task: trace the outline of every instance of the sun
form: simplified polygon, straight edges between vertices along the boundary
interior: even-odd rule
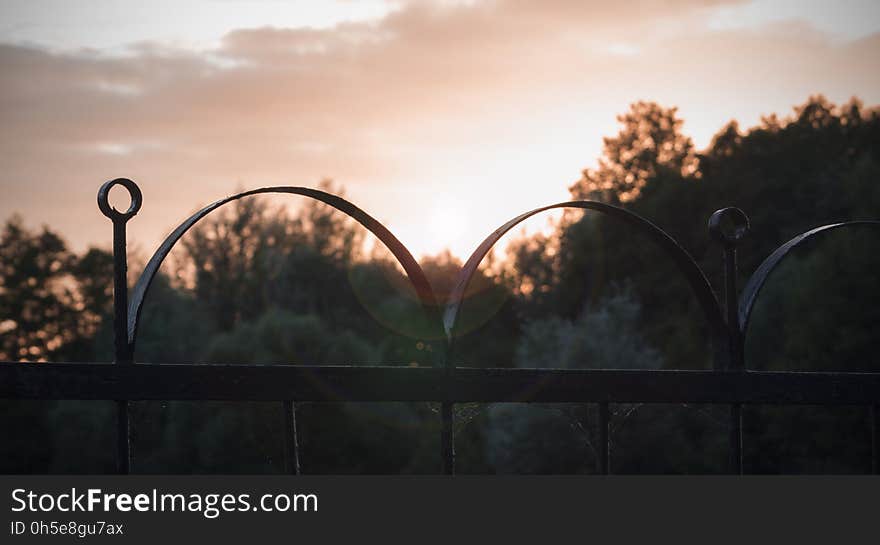
[[[459,255],[468,249],[462,247],[463,238],[468,231],[469,223],[468,217],[463,208],[454,203],[441,201],[432,205],[427,218],[427,227],[426,240],[422,251],[429,253],[437,253],[447,249],[451,250],[454,254]]]
[[[466,208],[450,200],[432,200],[420,208],[420,213],[411,217],[408,221],[394,226],[394,230],[399,233],[401,240],[413,253],[416,258],[436,255],[448,250],[454,255],[460,258],[466,258],[473,249],[473,224]]]
[[[434,206],[430,214],[428,227],[430,236],[433,242],[441,242],[446,241],[450,243],[459,238],[467,229],[467,218],[461,209],[448,203],[440,203]]]

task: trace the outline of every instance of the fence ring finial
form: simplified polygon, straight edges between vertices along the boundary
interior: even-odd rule
[[[741,209],[734,207],[728,207],[716,211],[711,215],[708,225],[709,232],[713,239],[728,247],[736,246],[748,233],[750,229],[749,220],[747,216]]]
[[[114,221],[127,221],[137,214],[141,207],[142,203],[142,192],[135,182],[126,178],[118,178],[102,184],[97,196],[97,200],[99,208],[104,215]],[[117,185],[121,185],[127,190],[131,201],[128,210],[124,212],[117,211],[109,202],[109,194],[111,189]]]

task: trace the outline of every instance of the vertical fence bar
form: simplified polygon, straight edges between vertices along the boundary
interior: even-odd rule
[[[880,404],[875,403],[871,408],[871,427],[872,439],[871,441],[872,473],[876,475],[880,475]]]
[[[742,404],[737,403],[730,406],[729,427],[729,458],[728,465],[730,473],[742,475],[744,471],[743,462],[742,414]]]
[[[441,406],[441,422],[440,451],[442,463],[442,472],[446,475],[455,475],[455,467],[454,404],[450,401],[442,401]],[[442,363],[444,370],[444,378],[443,391],[447,400],[451,398],[452,380],[455,369],[455,364],[453,359],[454,349],[454,336],[450,333],[441,359],[435,360],[435,364]]]
[[[114,265],[114,329],[115,363],[119,365],[127,365],[132,363],[132,358],[128,347],[127,322],[128,299],[127,294],[127,259],[126,222],[113,219],[114,232],[113,243]],[[129,474],[131,468],[129,404],[127,400],[116,400],[117,416],[117,473],[122,474]]]
[[[127,316],[128,304],[127,289],[126,222],[113,219],[114,233],[113,248],[114,260],[114,308],[115,364],[120,365],[128,365],[134,362],[128,347],[127,324]],[[117,473],[122,474],[129,474],[131,466],[129,404],[127,400],[116,400],[117,414]]]
[[[442,470],[445,475],[455,475],[454,429],[454,407],[452,402],[443,402],[441,405],[441,444]]]
[[[288,400],[283,402],[284,421],[284,465],[286,474],[300,475],[301,471],[296,422],[296,403]]]
[[[744,357],[744,339],[739,317],[739,302],[737,284],[737,245],[748,232],[749,228],[748,217],[740,209],[731,207],[716,211],[709,219],[709,232],[714,239],[722,244],[723,248],[724,305],[725,305],[728,340],[728,349],[726,365],[727,370],[740,372],[745,370]],[[735,474],[743,474],[742,418],[742,403],[731,404],[729,416],[729,472]]]
[[[610,439],[609,435],[610,421],[610,408],[608,402],[603,402],[598,404],[597,425],[598,432],[597,449],[597,472],[602,475],[606,475],[610,474]]]
[[[100,211],[113,222],[114,301],[114,344],[115,352],[114,363],[118,365],[133,365],[132,347],[128,335],[128,312],[127,253],[126,229],[128,220],[136,215],[142,205],[142,194],[137,185],[131,180],[121,178],[105,182],[99,190],[97,199]],[[127,400],[115,400],[117,411],[117,473],[128,474],[131,468],[131,459],[129,417],[129,404]],[[109,202],[109,191],[116,185],[121,185],[129,192],[130,204],[127,212],[119,212]]]
[[[736,371],[740,371],[744,369],[742,336],[739,328],[737,287],[736,283],[737,265],[736,247],[731,244],[725,246],[724,255],[725,303],[729,333],[730,369]],[[729,431],[729,472],[736,474],[743,474],[742,441],[742,406],[739,402],[730,406]]]
[[[740,371],[744,369],[743,339],[739,325],[738,310],[737,281],[737,261],[736,248],[733,244],[725,246],[724,256],[725,302],[729,334],[730,358],[730,370]],[[742,411],[742,405],[737,403],[730,406],[729,429],[729,473],[743,475]]]

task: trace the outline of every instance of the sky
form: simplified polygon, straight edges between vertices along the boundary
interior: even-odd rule
[[[625,2],[586,0],[401,0],[395,1],[151,0],[0,0],[0,220],[19,212],[30,227],[45,224],[60,232],[78,252],[89,245],[110,246],[111,224],[98,211],[94,198],[101,182],[117,177],[132,177],[144,191],[144,206],[129,226],[129,242],[147,254],[194,209],[238,190],[270,185],[315,185],[326,177],[345,187],[346,197],[384,223],[418,256],[447,248],[465,258],[489,232],[520,212],[569,198],[567,188],[600,157],[602,137],[617,133],[616,116],[640,99],[678,107],[686,131],[701,149],[729,119],[750,127],[768,113],[785,114],[818,92],[839,104],[856,95],[868,105],[880,105],[880,1],[648,0]]]

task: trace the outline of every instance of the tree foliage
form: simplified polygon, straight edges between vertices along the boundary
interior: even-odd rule
[[[351,220],[314,200],[292,209],[255,197],[226,207],[190,232],[154,281],[144,307],[136,354],[139,362],[438,365],[444,358],[444,334],[423,307],[400,267]],[[638,213],[668,232],[696,259],[715,287],[721,286],[721,250],[708,239],[705,221],[715,209],[736,205],[749,214],[753,231],[741,244],[739,286],[774,248],[806,229],[842,219],[880,218],[880,113],[854,100],[840,106],[813,96],[787,116],[767,116],[755,128],[726,123],[705,150],[695,150],[676,109],[640,101],[618,118],[621,131],[605,140],[602,158],[571,187],[572,197],[602,200]],[[675,264],[648,240],[612,218],[590,212],[566,214],[549,233],[520,237],[509,246],[505,262],[480,268],[466,295],[454,356],[457,365],[505,367],[711,368],[712,350],[702,310]],[[755,308],[746,343],[747,366],[758,369],[879,370],[874,347],[878,334],[877,239],[868,233],[837,232],[795,252],[772,274]],[[14,216],[0,234],[0,358],[25,361],[88,361],[112,359],[112,259],[108,251],[92,248],[78,256],[51,229],[30,230]],[[132,404],[134,468],[147,472],[280,472],[282,415],[278,404],[150,403]],[[299,414],[304,466],[308,472],[437,472],[438,409],[427,404],[354,404],[342,399],[340,405],[302,404]],[[460,406],[456,431],[459,468],[462,472],[590,472],[594,461],[594,408],[587,406]],[[0,447],[0,470],[7,472],[112,472],[112,402],[4,402],[0,408],[7,439]],[[865,472],[870,447],[864,410],[751,409],[745,419],[747,470],[759,472]],[[612,468],[620,472],[723,472],[726,416],[710,406],[613,406]],[[462,262],[447,252],[421,262],[442,306]],[[850,447],[844,453],[834,445],[845,439]],[[325,181],[324,190],[341,192]]]
[[[616,136],[604,138],[603,154],[596,169],[584,169],[581,179],[569,189],[575,198],[591,198],[614,203],[630,201],[637,197],[644,185],[664,171],[686,176],[696,172],[696,159],[692,140],[682,133],[683,120],[677,116],[677,108],[664,108],[656,103],[640,101],[632,105],[629,111],[616,117],[622,127]]]

